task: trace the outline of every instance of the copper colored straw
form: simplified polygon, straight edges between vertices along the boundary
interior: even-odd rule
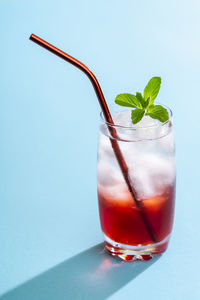
[[[150,237],[153,242],[157,242],[157,239],[154,230],[153,230],[145,212],[145,209],[142,202],[137,199],[137,195],[134,187],[130,180],[128,171],[128,167],[124,159],[118,144],[117,139],[117,133],[115,129],[112,125],[114,125],[113,121],[101,88],[97,79],[91,70],[84,64],[68,54],[52,45],[34,34],[31,34],[30,39],[31,40],[56,55],[77,67],[86,74],[89,78],[92,84],[95,91],[105,119],[112,126],[108,126],[110,133],[113,138],[110,138],[110,141],[117,160],[119,164],[121,170],[125,181],[136,205],[139,210],[141,217],[148,233]]]

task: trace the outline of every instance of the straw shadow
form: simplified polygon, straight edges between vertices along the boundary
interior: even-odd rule
[[[91,299],[102,300],[107,298],[141,273],[155,262],[157,261],[158,257],[146,262],[141,261],[135,262],[124,262],[112,257],[105,252],[104,249],[103,242],[69,259],[36,277],[0,297],[1,300],[20,300],[24,299],[35,300],[61,300],[68,299],[85,300]]]

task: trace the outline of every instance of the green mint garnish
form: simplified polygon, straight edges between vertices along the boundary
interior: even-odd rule
[[[148,115],[152,118],[157,119],[162,122],[166,122],[169,118],[169,115],[167,109],[160,105],[154,105],[154,101],[157,96],[160,89],[161,82],[161,78],[159,77],[153,77],[148,83],[145,88],[143,96],[140,92],[136,92],[136,95],[134,95],[126,93],[117,95],[115,99],[115,103],[122,106],[134,108],[131,115],[133,125],[137,123],[142,119],[144,115]]]

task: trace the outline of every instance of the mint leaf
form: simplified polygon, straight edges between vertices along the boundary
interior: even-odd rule
[[[140,102],[135,95],[125,93],[123,94],[119,94],[115,99],[115,103],[122,106],[129,107],[138,108],[142,108],[142,106]]]
[[[137,108],[134,110],[132,110],[131,119],[132,117],[132,123],[135,124],[139,122],[141,120],[145,113],[145,110],[143,109]]]
[[[163,106],[159,105],[151,105],[153,106],[149,106],[147,111],[146,115],[148,115],[155,119],[157,119],[162,122],[166,122],[169,118],[169,115],[167,109],[166,110]]]
[[[161,78],[159,77],[155,77],[151,78],[151,79],[146,86],[144,90],[144,96],[145,102],[150,96],[150,100],[149,105],[152,105],[153,104],[155,99],[157,96],[160,89],[161,82]]]

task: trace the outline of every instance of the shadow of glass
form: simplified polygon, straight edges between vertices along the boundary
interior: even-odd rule
[[[111,256],[105,252],[103,242],[69,259],[12,290],[0,297],[1,300],[53,300],[74,299],[79,300],[91,299],[102,300],[107,298],[141,273],[160,258],[156,257],[149,261],[125,262]]]

